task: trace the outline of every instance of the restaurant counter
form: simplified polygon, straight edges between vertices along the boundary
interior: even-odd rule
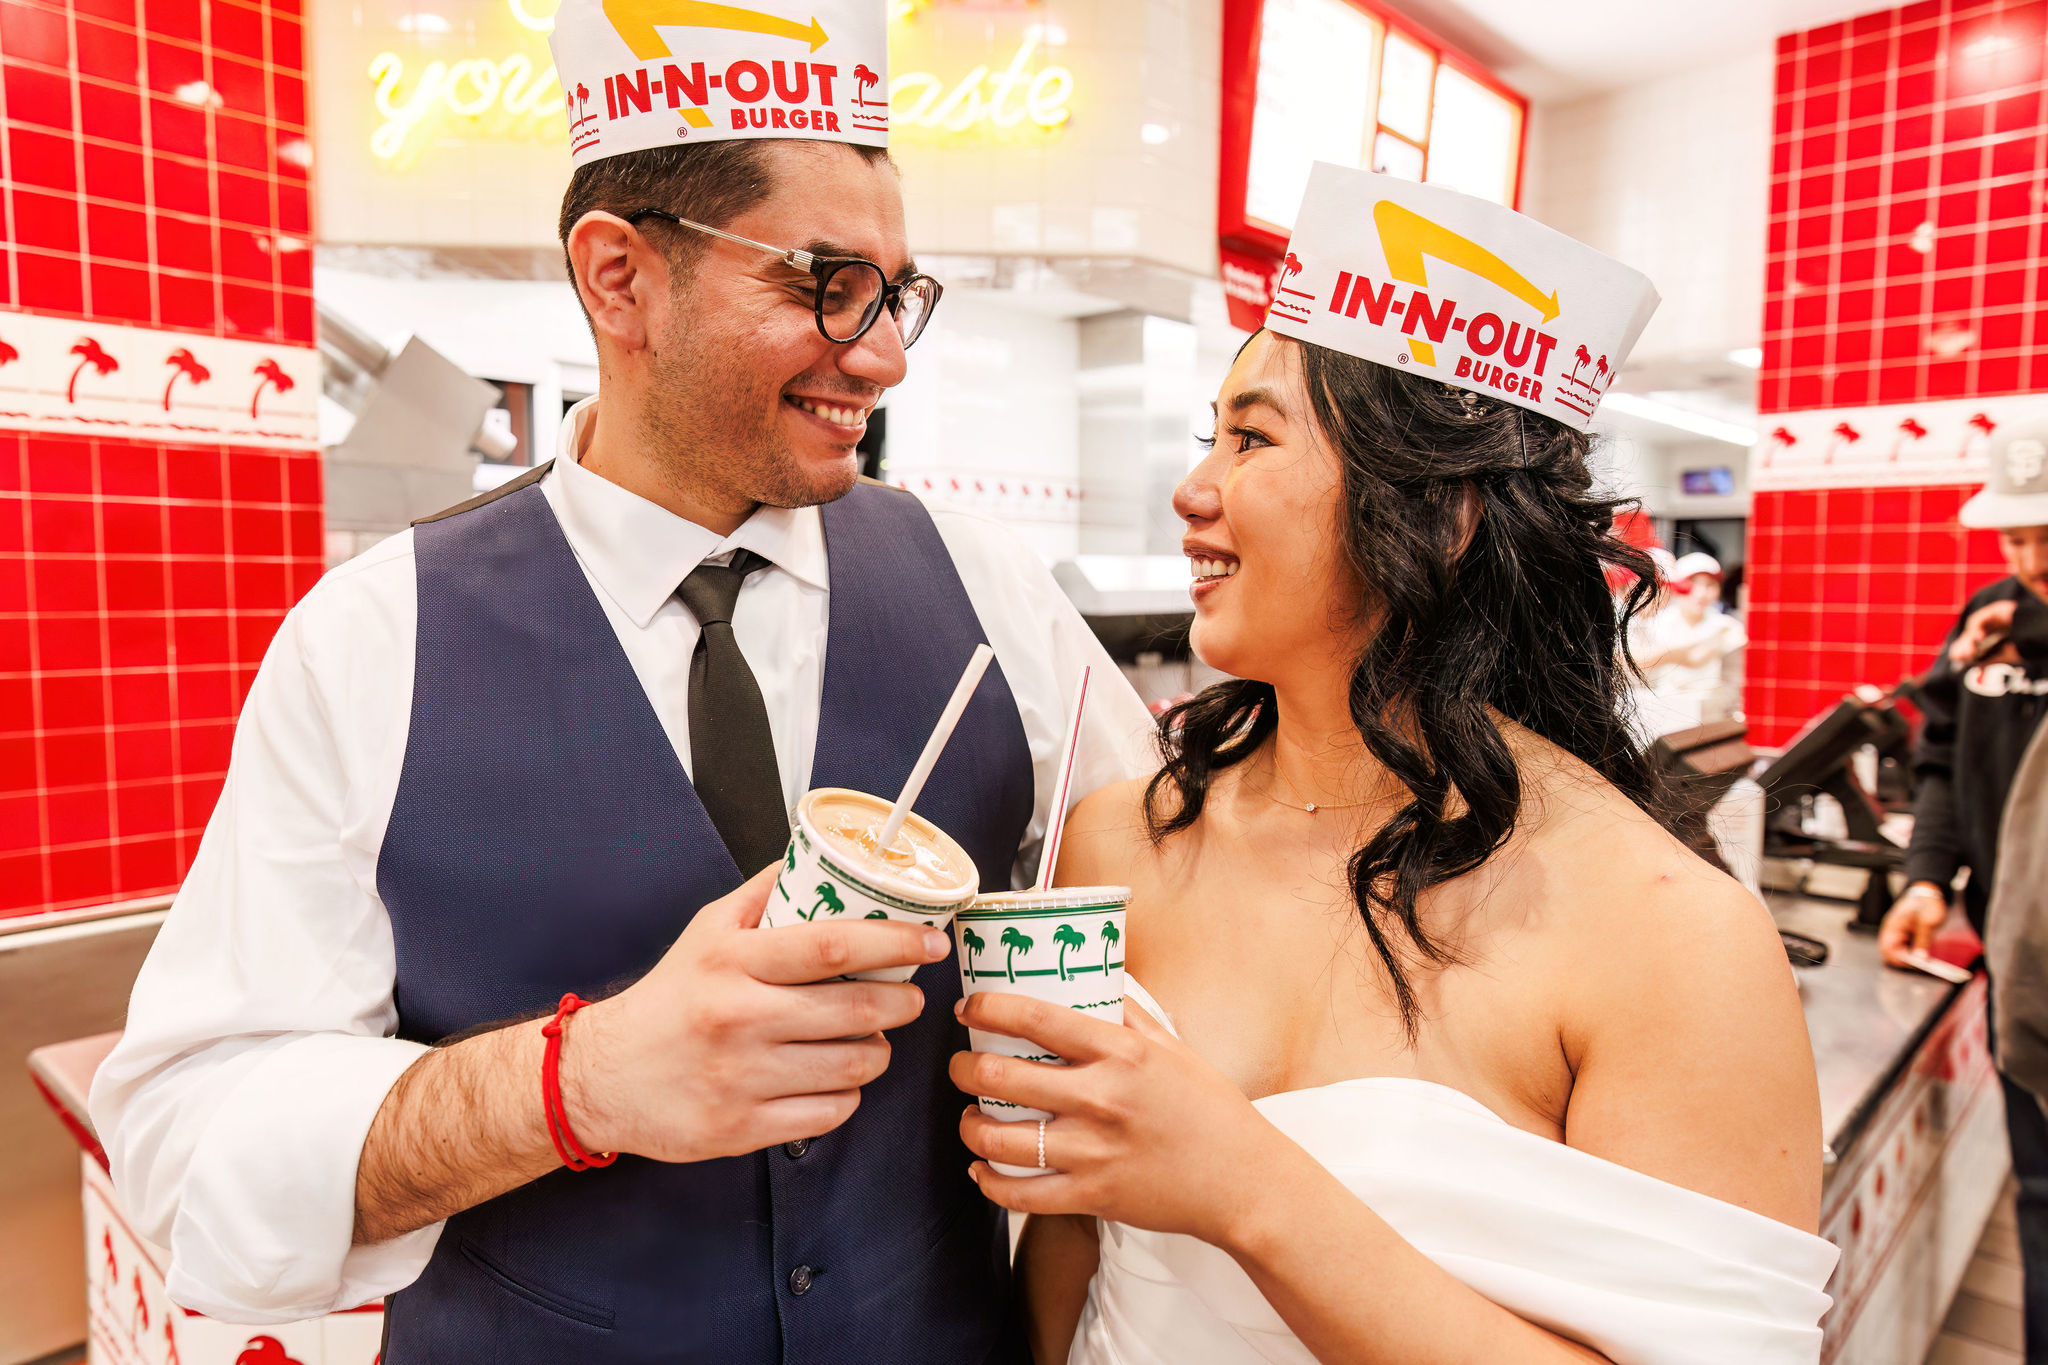
[[[1819,1080],[1825,1153],[1822,1232],[1845,1252],[1833,1281],[1823,1360],[1861,1365],[1921,1365],[2006,1177],[2002,1100],[1987,1049],[1983,978],[1961,986],[1881,967],[1873,937],[1848,932],[1851,905],[1769,892],[1766,897],[1781,927],[1819,939],[1830,947],[1825,966],[1796,969]],[[115,1201],[83,1102],[92,1074],[118,1035],[107,1034],[39,1049],[29,1058],[39,1086],[81,1146],[92,1365],[287,1365],[373,1365],[382,1317],[378,1306],[306,1323],[258,1328],[230,1327],[172,1307],[163,1294],[164,1253],[133,1236]]]
[[[1825,1323],[1824,1365],[1923,1365],[2009,1171],[2001,1091],[1989,1056],[1984,977],[1960,985],[1882,966],[1874,935],[1848,931],[1854,905],[1768,891],[1765,896],[1780,927],[1827,943],[1829,959],[1820,967],[1795,968],[1819,1079],[1824,1150],[1821,1232],[1844,1252],[1828,1290],[1835,1303]]]

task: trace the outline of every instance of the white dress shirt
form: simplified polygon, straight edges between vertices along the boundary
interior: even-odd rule
[[[228,780],[184,885],[138,978],[123,1039],[96,1076],[90,1104],[123,1204],[140,1233],[170,1249],[169,1293],[175,1302],[214,1317],[256,1323],[290,1322],[358,1304],[409,1285],[433,1254],[439,1224],[376,1246],[350,1246],[360,1145],[389,1087],[426,1048],[395,1038],[393,934],[375,882],[379,853],[397,790],[410,722],[417,612],[413,533],[405,531],[327,574],[289,615],[272,643],[237,725]],[[809,782],[822,691],[830,583],[819,511],[762,508],[724,540],[579,466],[595,399],[564,421],[556,465],[540,485],[680,760],[688,769],[687,681],[699,627],[674,591],[697,564],[748,548],[772,562],[746,579],[732,625],[764,695],[786,799],[792,807]],[[1011,877],[1021,887],[1033,875],[1080,665],[1094,666],[1073,797],[1152,769],[1149,714],[1035,555],[1007,530],[982,518],[935,509],[935,520],[1018,706],[1034,763],[1036,806]],[[523,698],[503,697],[505,723],[517,724]]]

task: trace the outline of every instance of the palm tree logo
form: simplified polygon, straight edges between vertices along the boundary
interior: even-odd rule
[[[1283,258],[1281,275],[1276,287],[1284,287],[1288,280],[1301,271],[1302,265],[1295,253],[1289,250]]]
[[[985,941],[970,927],[962,927],[961,939],[968,956],[968,975],[971,980],[977,975],[973,965],[976,958],[986,947]]]
[[[291,391],[295,386],[295,382],[279,365],[275,360],[267,357],[256,365],[253,372],[261,378],[252,398],[250,413],[252,420],[256,418],[258,405],[266,387],[273,387],[280,394]]]
[[[1008,926],[1002,932],[998,941],[1009,950],[1006,959],[1006,970],[1008,981],[1015,983],[1014,958],[1015,952],[1022,951],[1029,953],[1035,942],[1014,926]]]
[[[171,393],[179,378],[185,377],[195,386],[206,382],[211,378],[210,371],[186,348],[180,347],[170,354],[165,362],[173,368],[164,390],[163,407],[165,411],[171,410]]]
[[[82,339],[71,348],[69,353],[80,358],[67,387],[67,402],[76,402],[75,391],[80,374],[89,366],[99,375],[103,376],[119,369],[119,363],[114,356],[105,351],[95,339],[88,337]]]
[[[236,1357],[235,1365],[303,1365],[299,1361],[289,1355],[280,1341],[274,1337],[263,1335],[251,1338],[242,1352]]]
[[[0,367],[19,359],[19,353],[17,349],[3,340],[0,340]]]
[[[1058,973],[1062,981],[1067,979],[1064,963],[1064,956],[1068,949],[1080,949],[1085,947],[1085,936],[1069,924],[1063,924],[1058,927],[1053,936],[1054,942],[1059,945],[1058,962]]]
[[[1898,428],[1900,435],[1894,445],[1891,458],[1894,462],[1899,458],[1907,442],[1924,439],[1928,433],[1926,428],[1914,417],[1909,415],[1900,422]]]
[[[1581,369],[1592,363],[1592,355],[1586,346],[1582,343],[1576,348],[1575,357],[1575,364],[1570,378],[1575,381],[1580,382],[1578,378]]]
[[[1103,943],[1103,962],[1105,974],[1109,971],[1109,958],[1112,948],[1119,943],[1121,935],[1120,929],[1114,920],[1105,920],[1100,929],[1100,936]]]
[[[1608,358],[1603,354],[1598,359],[1596,363],[1596,385],[1609,374]]]
[[[1860,432],[1845,420],[1837,423],[1830,433],[1836,439],[1831,442],[1824,459],[1824,464],[1831,464],[1836,453],[1844,447],[1860,440],[1861,436]]]
[[[864,64],[856,65],[853,73],[857,84],[857,102],[864,105],[872,103],[865,98],[865,91],[878,84],[879,78],[876,73]]]
[[[817,899],[809,912],[799,912],[805,920],[812,920],[822,910],[827,910],[834,915],[842,914],[845,906],[833,883],[822,882],[815,888]]]
[[[579,81],[574,93],[578,109],[578,123],[582,122],[586,116],[585,109],[589,96],[587,85]]]

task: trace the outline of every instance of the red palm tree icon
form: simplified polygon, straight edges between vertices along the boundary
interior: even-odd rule
[[[279,1340],[266,1334],[250,1338],[243,1351],[236,1357],[235,1365],[303,1365],[289,1354]]]
[[[1927,431],[1915,418],[1909,416],[1899,424],[1900,431],[1913,439],[1925,438]]]
[[[1847,421],[1837,422],[1830,432],[1835,439],[1830,444],[1824,463],[1831,464],[1834,454],[1843,447],[1855,443],[1861,439],[1861,434]]]
[[[71,348],[69,353],[80,358],[67,387],[67,402],[75,402],[75,390],[79,376],[87,366],[91,366],[98,375],[105,375],[119,369],[119,364],[115,357],[105,351],[95,339],[88,337],[82,339]]]
[[[130,1326],[131,1339],[139,1334],[139,1330],[146,1330],[150,1324],[149,1312],[142,1279],[138,1268],[134,1274],[132,1282],[134,1302]],[[135,1326],[139,1320],[140,1329]]]
[[[1575,363],[1571,378],[1576,380],[1580,369],[1592,363],[1593,358],[1589,350],[1583,343],[1576,348],[1575,357]]]
[[[295,381],[285,373],[274,359],[266,358],[255,367],[253,372],[261,378],[253,397],[250,410],[252,420],[257,416],[257,408],[266,387],[272,387],[281,394],[292,390],[295,386]]]
[[[1980,412],[1973,415],[1968,421],[1967,425],[1975,428],[1988,437],[1998,424],[1985,413]]]
[[[871,103],[865,97],[865,90],[878,84],[879,79],[876,73],[864,64],[856,65],[853,73],[857,84],[857,102],[864,104]]]
[[[185,377],[194,385],[203,384],[211,378],[210,371],[196,359],[189,349],[181,347],[173,351],[165,362],[173,368],[166,385],[163,398],[164,411],[170,411],[172,390],[179,377]]]
[[[1296,254],[1290,251],[1284,256],[1282,264],[1283,268],[1280,282],[1283,286],[1289,278],[1301,271],[1302,266]]]
[[[589,97],[587,86],[580,81],[575,90],[575,96],[578,107],[579,122],[581,121],[585,111],[585,106]]]
[[[1596,367],[1596,383],[1605,378],[1609,373],[1608,359],[1604,354],[1597,358]]]
[[[1771,448],[1765,453],[1764,462],[1765,467],[1769,467],[1774,461],[1776,454],[1791,447],[1797,443],[1797,438],[1790,430],[1781,425],[1774,429],[1770,436]]]
[[[19,359],[19,353],[17,349],[0,339],[0,367]]]
[[[180,1353],[177,1346],[174,1327],[175,1316],[167,1313],[163,1326],[167,1351],[165,1365],[181,1365]]]
[[[118,1261],[115,1252],[110,1230],[105,1230],[103,1236],[104,1264],[110,1288],[119,1282]]]

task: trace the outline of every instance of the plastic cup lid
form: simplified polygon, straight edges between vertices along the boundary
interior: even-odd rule
[[[970,918],[979,915],[995,916],[1022,910],[1075,910],[1126,905],[1132,890],[1126,886],[1095,886],[1091,887],[1061,887],[983,894],[958,913],[959,918]]]

